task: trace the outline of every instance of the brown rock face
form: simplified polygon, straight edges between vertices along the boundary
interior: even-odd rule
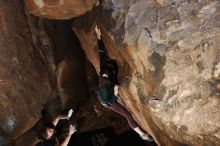
[[[26,0],[24,1],[26,6],[26,7],[30,13],[31,13],[36,16],[39,16],[44,18],[55,19],[68,19],[79,16],[83,14],[92,9],[97,0]]]
[[[98,50],[94,30],[95,23],[100,26],[103,34],[103,38],[110,56],[118,62],[119,68],[119,80],[121,84],[119,92],[121,101],[132,114],[138,123],[155,138],[158,145],[163,146],[220,146],[220,140],[220,44],[220,0],[192,0],[103,0],[101,4],[90,12],[76,19],[72,26],[79,39],[87,57],[95,67],[97,74],[99,70]],[[40,22],[25,14],[22,3],[17,0],[0,2],[0,74],[0,145],[4,145],[6,141],[16,137],[32,126],[39,119],[41,106],[50,99],[52,71],[55,67],[52,57],[51,48],[59,49],[65,46],[65,37],[54,37],[54,42],[50,43],[47,33],[40,28]],[[84,79],[84,75],[79,74],[85,70],[82,66],[89,63],[77,63],[78,60],[83,61],[81,56],[72,50],[74,54],[68,53],[56,60],[58,65],[63,59],[67,63],[61,77],[63,81],[59,84],[69,97],[58,100],[63,108],[72,106],[76,96],[80,97],[78,106],[85,105],[81,109],[78,117],[80,122],[85,121],[82,130],[93,129],[101,125],[95,122],[94,116],[100,117],[105,111],[96,100],[87,98],[88,94],[93,97],[92,91],[84,92],[82,88],[88,85],[90,90],[95,84],[92,78],[97,77],[90,69],[86,70],[87,83]],[[97,0],[24,0],[25,4],[29,12],[37,16],[53,19],[67,19],[79,16],[92,9]],[[113,115],[112,121],[113,125],[118,126]],[[52,107],[48,107],[52,112],[55,105],[51,101]],[[93,101],[88,106],[82,103]],[[92,120],[95,124],[87,126]],[[68,43],[67,48],[74,45]],[[84,121],[79,118],[88,117]],[[52,35],[59,35],[59,33],[52,33]]]
[[[47,102],[50,98],[49,94],[51,90],[50,83],[50,78],[52,74],[48,73],[50,69],[46,62],[48,58],[43,58],[42,54],[45,50],[41,52],[37,49],[35,45],[36,37],[32,36],[32,30],[34,30],[34,24],[30,17],[25,14],[24,11],[23,6],[20,1],[15,0],[11,1],[1,1],[0,4],[0,62],[0,145],[4,145],[6,139],[10,139],[15,137],[22,133],[32,126],[37,121],[40,116],[40,112],[43,104]],[[33,28],[28,27],[30,23],[33,23]]]
[[[167,146],[178,146],[182,145],[203,146],[216,146],[220,145],[220,92],[219,88],[220,68],[220,28],[220,3],[216,0],[207,1],[161,0],[122,0],[118,1],[108,0],[104,0],[101,6],[97,7],[91,12],[77,19],[73,25],[73,30],[75,31],[88,58],[99,73],[99,67],[98,52],[94,30],[95,22],[101,27],[103,34],[103,38],[110,56],[118,62],[120,68],[119,73],[119,79],[121,83],[120,96],[124,104],[133,114],[135,118],[145,130],[152,134],[157,140],[158,145]]]

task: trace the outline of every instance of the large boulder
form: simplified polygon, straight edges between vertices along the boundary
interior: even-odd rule
[[[205,1],[165,0],[121,0],[117,1],[109,0],[104,0],[102,4],[91,12],[81,17],[76,19],[72,26],[79,39],[88,59],[92,62],[98,74],[99,72],[99,64],[97,43],[94,29],[95,23],[100,26],[103,34],[103,38],[107,48],[110,57],[118,62],[119,68],[119,79],[121,83],[120,97],[125,106],[132,112],[137,122],[147,131],[154,136],[158,144],[162,146],[181,146],[186,145],[199,146],[215,146],[220,145],[220,94],[220,57],[220,28],[220,2],[217,0]]]
[[[43,36],[42,32],[37,35],[33,35],[37,29],[34,23],[34,19],[25,14],[21,1],[14,0],[12,1],[0,1],[0,31],[1,35],[0,40],[0,145],[4,145],[5,142],[19,135],[34,125],[41,115],[41,110],[43,105],[50,99],[51,87],[50,80],[52,76],[51,69],[47,63],[50,60],[46,57],[51,53],[45,48],[43,50],[43,44],[39,43],[37,44],[42,46],[40,47],[35,44],[39,41],[38,37]],[[45,35],[45,45],[47,39]],[[29,24],[33,24],[31,28]]]
[[[40,16],[40,17],[52,19],[69,19],[75,17],[77,17],[91,10],[96,2],[98,0],[24,0],[27,10],[31,13],[36,16]]]

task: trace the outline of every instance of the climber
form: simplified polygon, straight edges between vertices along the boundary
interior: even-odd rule
[[[47,127],[43,130],[44,131],[40,133],[39,138],[43,140],[44,141],[39,142],[36,146],[43,146],[47,145],[56,146],[67,146],[70,140],[72,134],[76,132],[76,127],[72,125],[69,126],[69,130],[67,135],[64,140],[60,145],[58,141],[56,138],[55,138],[51,140],[47,140],[52,138],[54,134],[54,131],[59,121],[59,120],[64,119],[69,119],[71,116],[73,112],[73,111],[74,110],[70,109],[67,115],[60,115],[53,120],[53,121],[48,123],[46,126]]]
[[[130,126],[134,131],[138,133],[143,140],[151,141],[155,141],[148,134],[143,131],[133,118],[129,111],[125,108],[117,101],[117,97],[118,93],[119,83],[117,78],[118,68],[116,61],[110,59],[108,55],[102,39],[101,37],[101,33],[100,29],[96,25],[95,30],[95,31],[98,41],[99,50],[100,66],[99,85],[96,91],[98,98],[102,104],[106,107],[107,107],[120,114],[126,118]]]
[[[70,109],[67,115],[60,115],[55,118],[52,122],[45,122],[45,116],[42,115],[42,118],[30,129],[22,135],[15,140],[12,145],[15,146],[37,146],[51,145],[56,146],[67,146],[71,137],[72,134],[76,132],[76,128],[74,125],[70,125],[69,128],[68,134],[67,135],[63,142],[60,145],[56,139],[52,140],[48,143],[48,140],[52,139],[53,136],[55,132],[55,128],[60,120],[62,119],[66,119],[68,120],[71,116],[74,110]],[[48,144],[45,144],[46,143]]]

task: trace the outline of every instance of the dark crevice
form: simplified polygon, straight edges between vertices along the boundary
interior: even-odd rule
[[[55,20],[54,21],[48,20],[43,20],[45,28],[47,32],[50,39],[53,50],[54,61],[57,68],[58,68],[59,64],[63,61],[66,63],[66,67],[64,68],[64,72],[62,76],[62,88],[63,88],[66,95],[67,95],[67,99],[63,99],[61,99],[65,97],[60,97],[62,102],[66,101],[65,102],[62,108],[77,107],[77,105],[82,104],[89,98],[86,78],[85,73],[85,59],[86,61],[85,55],[82,49],[79,41],[74,32],[72,31],[71,26],[72,20],[61,20],[63,21]],[[53,102],[52,106],[55,106]]]

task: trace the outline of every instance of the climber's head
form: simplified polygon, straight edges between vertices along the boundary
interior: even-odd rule
[[[47,139],[49,139],[53,136],[54,132],[54,129],[47,127],[46,129]]]
[[[41,133],[40,135],[40,139],[44,140],[49,139],[52,137],[55,131],[54,128],[55,130],[55,125],[54,127],[53,123],[48,123],[45,128]]]

